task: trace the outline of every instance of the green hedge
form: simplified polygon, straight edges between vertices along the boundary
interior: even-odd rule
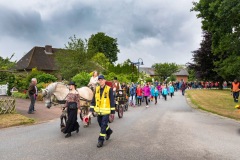
[[[12,95],[13,97],[18,98],[27,99],[28,97],[28,95],[24,93],[17,92],[13,92]]]

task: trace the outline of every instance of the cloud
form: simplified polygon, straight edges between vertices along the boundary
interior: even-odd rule
[[[101,0],[94,0],[82,1],[74,0],[64,1],[50,0],[47,2],[38,0],[34,1],[29,1],[25,0],[19,1],[9,0],[9,3],[6,3],[2,0],[0,3],[1,8],[0,13],[0,19],[1,23],[0,30],[1,37],[0,38],[0,56],[8,56],[15,51],[17,59],[20,59],[23,53],[28,51],[34,46],[43,46],[50,43],[53,47],[63,47],[67,42],[69,37],[75,35],[80,38],[88,38],[93,34],[100,32],[104,32],[110,36],[118,39],[120,51],[118,62],[122,62],[129,58],[133,61],[137,61],[139,58],[143,58],[145,66],[150,66],[155,63],[166,62],[175,62],[179,64],[184,64],[191,60],[191,51],[196,50],[201,40],[201,22],[196,18],[195,13],[189,11],[193,4],[188,0],[175,1],[157,0]]]

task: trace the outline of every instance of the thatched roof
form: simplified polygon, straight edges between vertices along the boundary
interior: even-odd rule
[[[58,69],[54,61],[54,53],[58,51],[60,49],[54,48],[52,48],[52,47],[48,45],[44,47],[34,47],[25,55],[17,62],[16,67],[15,69],[20,71],[23,70],[30,70],[33,68],[37,68],[38,70],[47,71],[54,71]]]
[[[189,74],[186,69],[181,69],[181,70],[175,73],[174,75],[179,76],[188,76]]]
[[[147,67],[140,67],[139,70],[139,72],[142,72],[151,76],[155,76],[155,72],[153,68]]]

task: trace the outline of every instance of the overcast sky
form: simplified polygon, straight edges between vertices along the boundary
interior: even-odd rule
[[[14,59],[18,60],[26,53],[35,46],[40,46],[51,45],[55,48],[64,48],[64,44],[68,42],[70,36],[76,35],[79,38],[85,39],[98,32],[105,32],[107,35],[118,39],[120,52],[118,55],[118,64],[129,58],[132,62],[137,62],[139,58],[143,59],[145,67],[150,67],[153,63],[174,62],[181,65],[191,61],[192,55],[191,51],[198,49],[202,39],[201,34],[201,26],[200,19],[196,19],[196,12],[189,12],[192,7],[192,0],[50,0],[46,1],[40,0],[0,0],[0,57],[10,57],[12,53],[15,53]]]

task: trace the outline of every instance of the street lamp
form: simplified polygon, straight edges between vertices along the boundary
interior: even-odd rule
[[[133,79],[134,65],[138,66],[138,79],[139,77],[139,69],[140,65],[144,65],[143,62],[142,58],[140,58],[139,57],[138,62],[131,62],[133,68],[132,71],[132,81]]]

